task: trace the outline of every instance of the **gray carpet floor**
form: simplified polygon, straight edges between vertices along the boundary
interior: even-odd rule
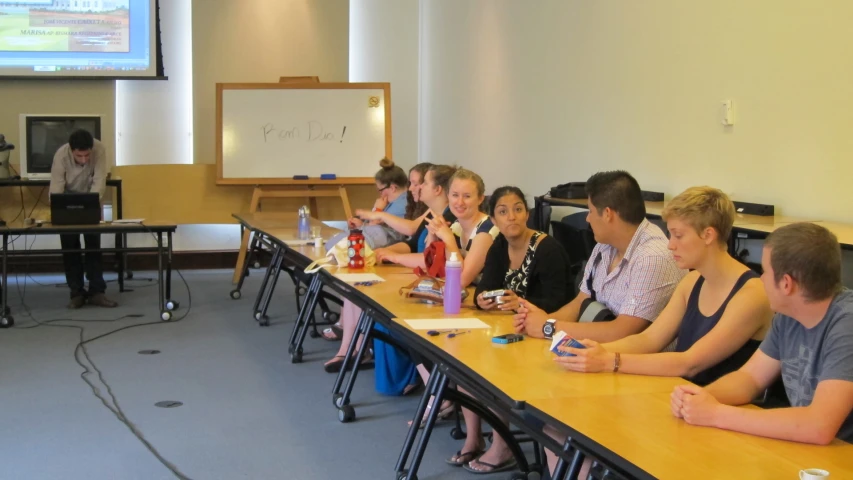
[[[126,417],[162,457],[190,479],[390,479],[418,397],[386,397],[374,392],[372,371],[361,372],[352,398],[358,421],[341,425],[330,396],[334,376],[323,371],[321,363],[332,356],[338,345],[321,339],[306,339],[304,364],[291,365],[286,346],[296,311],[291,281],[283,277],[270,311],[272,326],[261,329],[249,315],[261,277],[257,270],[247,279],[242,300],[230,300],[230,271],[196,271],[183,273],[192,292],[191,311],[186,318],[174,323],[158,323],[156,275],[139,271],[127,285],[135,291],[118,294],[116,283],[110,283],[108,293],[121,304],[116,310],[88,306],[76,311],[65,310],[68,296],[62,277],[41,275],[10,280],[9,300],[17,326],[0,332],[0,430],[3,440],[0,450],[0,479],[177,479],[96,396],[80,376],[84,369],[74,361],[80,330],[58,325],[75,325],[83,328],[86,339],[126,326],[153,321],[157,324],[124,330],[86,345],[86,352],[105,379]],[[450,422],[441,424],[434,433],[418,477],[422,479],[470,478],[474,475],[444,463],[463,443],[449,437]],[[182,303],[176,317],[185,315],[190,304],[185,286],[176,274],[172,297]],[[94,372],[87,376],[109,400],[107,389]],[[158,408],[154,404],[163,400],[184,402],[179,408]],[[161,350],[158,355],[139,355],[145,348]],[[485,478],[508,478],[508,473],[498,473]]]

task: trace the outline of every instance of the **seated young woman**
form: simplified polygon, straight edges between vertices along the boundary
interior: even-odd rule
[[[681,280],[667,305],[656,320],[642,332],[611,343],[600,344],[589,340],[580,340],[586,349],[565,349],[576,356],[554,358],[565,368],[578,372],[612,372],[646,375],[682,377],[700,385],[705,385],[730,372],[737,370],[750,358],[769,329],[772,313],[766,294],[758,275],[730,255],[727,246],[735,215],[735,209],[729,198],[720,190],[708,187],[694,187],[686,190],[666,205],[662,214],[670,233],[669,247],[679,268],[693,270]],[[659,353],[674,341],[676,351]],[[548,451],[551,469],[556,465],[556,457]],[[549,434],[562,441],[552,428],[546,427]]]
[[[408,203],[406,193],[408,185],[408,178],[405,172],[391,160],[383,159],[380,163],[381,168],[375,175],[375,182],[379,197],[373,208],[379,208],[390,217],[396,218],[404,216],[407,210]],[[340,321],[342,328],[342,344],[337,354],[323,365],[326,372],[338,372],[343,361],[352,333],[357,325],[360,310],[348,300],[344,299],[341,311]],[[348,221],[352,228],[360,228],[363,224],[363,220],[352,218]],[[374,360],[365,354],[362,358],[362,366],[370,366]],[[352,323],[352,327],[347,335],[347,328],[342,326]]]
[[[563,246],[552,237],[541,232],[528,228],[529,209],[522,191],[518,187],[507,186],[496,189],[489,199],[489,210],[492,220],[500,232],[488,252],[482,277],[476,288],[476,304],[478,308],[486,310],[496,309],[508,311],[518,310],[519,299],[527,299],[537,305],[541,302],[545,311],[555,311],[570,301],[573,281],[569,259]],[[504,439],[495,432],[490,449],[484,453],[484,443],[479,416],[467,409],[463,409],[467,432],[466,440],[461,450],[448,460],[450,464],[464,467],[477,473],[489,473],[514,468],[515,461]],[[494,290],[504,290],[504,295],[500,299],[484,298],[483,293]]]
[[[356,210],[356,217],[348,222],[351,226],[356,224],[355,220],[362,222],[382,223],[396,230],[404,235],[409,236],[414,233],[422,222],[428,208],[420,199],[420,189],[427,171],[432,165],[425,162],[416,165],[409,170],[409,182],[405,215],[401,218],[382,208],[376,209],[380,205],[381,195],[377,200],[373,210]],[[322,335],[326,340],[333,341],[342,340],[344,334],[341,319],[335,324],[323,330]],[[351,320],[348,331],[349,335],[344,339],[343,344],[337,355],[345,355],[352,333],[357,325],[358,315],[355,315],[355,320]],[[352,312],[346,316],[349,321],[352,317]],[[379,252],[383,248],[376,248],[374,252]],[[407,245],[403,242],[398,243],[402,245]]]
[[[456,218],[451,224],[447,215],[436,215],[427,223],[427,244],[438,239],[444,243],[447,257],[454,252],[459,253],[462,260],[461,285],[464,288],[477,283],[483,270],[488,252],[499,231],[487,214],[481,213],[480,208],[485,198],[485,186],[481,177],[475,173],[465,169],[458,169],[451,179],[448,188],[449,213]],[[443,402],[439,414],[439,418],[446,419],[453,413],[453,406],[451,402]],[[417,368],[425,385],[429,381],[429,366],[422,363]],[[423,255],[419,255],[420,259],[415,257],[409,265],[423,267]],[[432,398],[427,408],[432,409]],[[397,255],[399,259],[407,255]]]
[[[418,224],[409,242],[401,242],[405,249],[398,247],[376,249],[377,261],[388,260],[383,251],[396,255],[396,251],[403,253],[420,252],[421,264],[425,247],[427,213],[431,211],[444,212],[449,215],[447,200],[447,189],[456,168],[445,165],[420,164],[416,170],[424,172],[422,176],[423,180],[416,189],[411,190],[414,198],[425,205],[426,211],[418,217]],[[378,392],[389,395],[406,394],[417,386],[415,365],[407,355],[382,341],[374,341],[375,383]],[[352,305],[353,312],[347,315],[347,320],[341,322],[342,332],[342,343],[338,355],[342,361],[352,337],[355,333],[360,311]],[[380,220],[395,228],[406,228],[406,224],[379,212],[358,212],[362,219],[372,221]],[[415,248],[409,251],[410,246]],[[381,326],[375,328],[382,330]]]

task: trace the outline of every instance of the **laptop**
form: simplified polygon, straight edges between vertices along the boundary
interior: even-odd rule
[[[50,198],[51,208],[51,224],[56,225],[95,225],[100,223],[101,217],[101,209],[98,193],[63,193],[61,194],[51,194]]]

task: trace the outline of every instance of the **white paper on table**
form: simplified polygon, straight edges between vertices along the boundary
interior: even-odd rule
[[[385,282],[384,278],[372,273],[336,273],[334,276],[343,281],[348,283],[363,282]]]
[[[419,330],[442,329],[476,329],[489,328],[489,325],[476,318],[442,318],[438,319],[430,319],[404,320],[412,329]]]
[[[289,239],[284,241],[286,242],[285,243],[290,246],[312,245],[314,242],[313,240],[301,239]]]

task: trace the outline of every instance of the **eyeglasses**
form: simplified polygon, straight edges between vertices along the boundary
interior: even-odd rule
[[[389,188],[390,188],[390,184],[385,186],[381,188],[379,188],[377,189],[378,193],[380,193]]]

